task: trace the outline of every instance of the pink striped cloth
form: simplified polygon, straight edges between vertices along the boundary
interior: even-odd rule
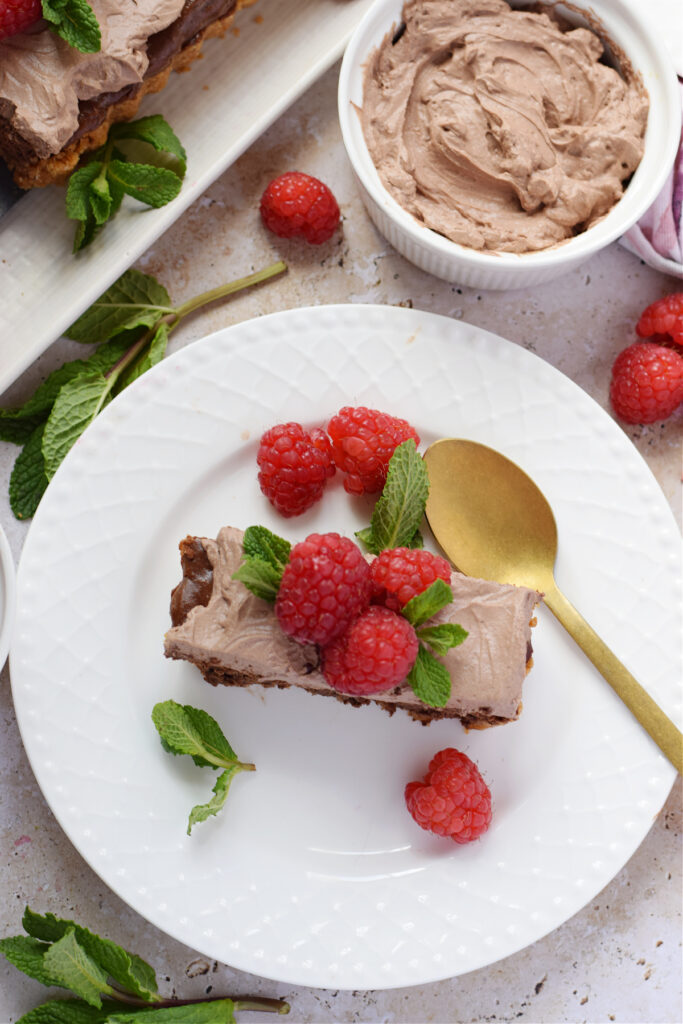
[[[637,224],[626,233],[620,240],[625,247],[638,256],[648,264],[663,272],[683,279],[683,135],[675,161],[664,188],[653,204]],[[679,79],[681,94],[683,102],[683,80]]]

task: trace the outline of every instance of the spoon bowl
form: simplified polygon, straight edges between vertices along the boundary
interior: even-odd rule
[[[559,589],[554,577],[558,540],[557,529],[552,509],[537,485],[520,467],[497,451],[479,443],[463,439],[442,439],[431,445],[424,454],[430,481],[430,491],[426,508],[426,516],[434,536],[454,566],[466,575],[533,588],[543,593],[545,603],[669,759],[679,773],[683,772],[683,738],[679,730],[595,632]]]

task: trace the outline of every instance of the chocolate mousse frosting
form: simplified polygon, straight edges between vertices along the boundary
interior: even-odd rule
[[[146,44],[151,35],[169,26],[181,12],[185,0],[90,0],[99,24],[102,36],[102,49],[96,53],[82,53],[48,30],[12,36],[0,42],[0,114],[13,121],[16,131],[30,141],[40,157],[58,152],[79,127],[79,102],[141,81],[148,67]]]
[[[356,706],[370,701],[338,695],[327,684],[319,670],[319,656],[316,646],[298,644],[281,631],[271,604],[253,595],[242,583],[231,578],[242,560],[242,531],[225,526],[216,539],[189,537],[180,544],[183,578],[173,592],[171,603],[172,626],[165,635],[164,650],[167,657],[192,662],[212,684],[298,686],[312,693],[337,697]],[[372,700],[390,712],[401,708],[423,723],[438,718],[460,718],[467,726],[480,727],[516,720],[521,708],[522,687],[531,659],[531,623],[535,606],[542,597],[534,590],[480,580],[452,573],[454,600],[430,622],[456,622],[469,632],[465,641],[442,657],[452,678],[452,695],[445,709],[432,709],[420,701],[407,683],[378,696]]]
[[[65,181],[82,155],[104,144],[111,123],[133,119],[145,94],[162,90],[172,70],[185,71],[201,54],[202,43],[212,36],[223,36],[238,9],[255,0],[91,0],[103,36],[100,53],[83,54],[52,33],[42,21],[28,31],[0,41],[0,156],[5,160],[21,188],[30,188]]]
[[[583,231],[605,215],[621,197],[625,183],[642,159],[649,100],[641,83],[633,74],[626,78],[602,61],[604,47],[596,34],[587,28],[561,25],[550,14],[512,8],[502,0],[406,0],[400,25],[395,25],[366,64],[361,122],[368,148],[383,183],[394,198],[421,223],[460,244],[479,250],[521,253],[548,248]]]

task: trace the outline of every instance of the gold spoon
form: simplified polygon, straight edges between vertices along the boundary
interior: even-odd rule
[[[554,566],[557,550],[557,528],[551,508],[536,484],[514,463],[498,452],[479,443],[458,439],[443,439],[432,444],[423,455],[430,477],[430,492],[426,508],[429,525],[439,544],[459,571],[470,576],[525,586],[543,592],[546,604],[645,729],[679,773],[683,773],[683,735],[560,591],[554,579]]]

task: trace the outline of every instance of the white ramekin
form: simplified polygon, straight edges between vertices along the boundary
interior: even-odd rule
[[[363,73],[366,60],[393,25],[400,24],[403,0],[376,0],[359,24],[346,49],[340,73],[338,97],[339,115],[343,139],[365,206],[378,229],[401,254],[416,265],[442,279],[474,287],[492,289],[513,289],[538,284],[562,275],[622,235],[643,215],[660,191],[673,164],[681,132],[681,110],[677,79],[663,43],[656,38],[638,5],[616,0],[583,0],[583,6],[604,26],[606,36],[627,56],[635,72],[639,73],[649,94],[650,105],[644,155],[622,198],[600,222],[564,243],[542,251],[520,254],[482,252],[456,244],[421,224],[392,198],[381,182],[366,145],[358,113],[363,101]],[[554,4],[569,20],[577,21],[577,13],[561,4]],[[512,0],[512,6],[524,6],[523,2]],[[572,3],[572,8],[581,7],[582,3]]]

